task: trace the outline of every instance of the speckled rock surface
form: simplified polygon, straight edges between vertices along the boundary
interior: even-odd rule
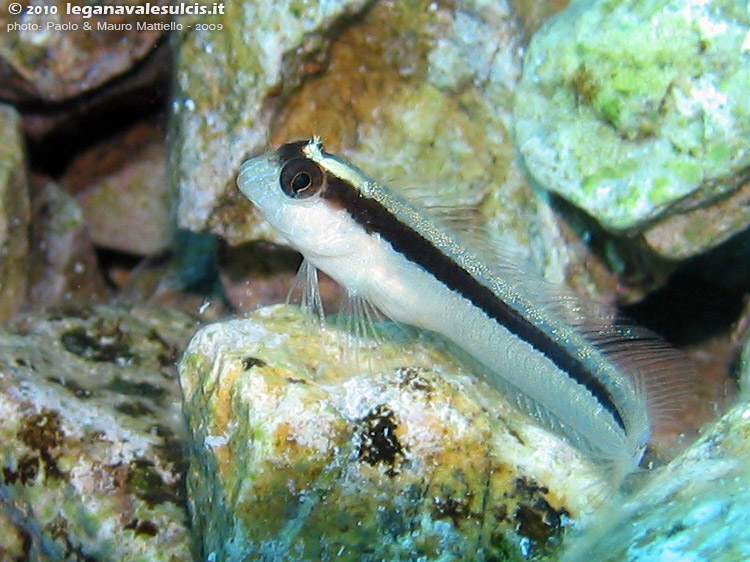
[[[20,128],[20,117],[13,108],[0,104],[0,323],[5,322],[19,309],[24,300],[27,284],[26,272],[28,247],[29,199],[23,140]]]
[[[318,133],[329,151],[347,158],[376,178],[400,189],[419,187],[416,195],[429,201],[475,209],[477,215],[487,217],[498,245],[516,248],[558,282],[565,277],[565,267],[577,260],[583,261],[581,247],[561,245],[562,234],[543,194],[533,192],[516,158],[510,128],[513,91],[520,74],[523,33],[508,2],[465,2],[455,5],[423,2],[373,2],[364,10],[362,2],[328,3],[324,14],[313,4],[297,13],[280,4],[245,3],[242,8],[230,8],[222,31],[189,33],[178,49],[177,96],[173,104],[172,178],[180,197],[178,216],[180,227],[217,232],[233,245],[259,239],[281,242],[264,221],[260,221],[234,186],[236,171],[245,155]]]
[[[34,306],[44,307],[74,303],[91,303],[108,295],[109,291],[98,268],[97,259],[84,218],[82,209],[75,199],[53,182],[40,180],[32,183],[32,219],[30,233],[28,301]]]
[[[573,448],[528,421],[474,375],[462,369],[442,350],[424,342],[398,340],[359,348],[355,358],[342,353],[343,336],[332,325],[322,332],[294,307],[278,306],[258,310],[247,318],[206,326],[192,339],[179,368],[192,442],[188,487],[195,531],[202,537],[202,557],[219,560],[444,560],[517,560],[554,551],[564,525],[582,514],[605,488],[597,473]]]
[[[184,430],[180,394],[173,363],[195,324],[181,314],[146,308],[121,309],[103,306],[67,312],[66,316],[26,316],[13,321],[12,332],[0,332],[0,513],[13,524],[2,532],[13,540],[3,544],[9,554],[21,550],[23,560],[155,560],[175,562],[192,560],[183,485],[184,467],[181,445]]]
[[[170,212],[171,204],[166,177],[166,155],[162,128],[151,124],[140,123],[122,134],[103,143],[80,155],[72,164],[61,181],[64,187],[75,194],[82,209],[94,243],[98,246],[139,255],[148,255],[160,252],[170,247],[173,241],[173,227]]]
[[[41,4],[18,4],[24,7],[32,6],[42,13],[10,13],[11,0],[0,0],[0,78],[0,97],[16,101],[44,100],[49,101],[61,101],[92,89],[127,70],[148,53],[164,32],[157,30],[138,30],[136,22],[150,23],[167,22],[169,17],[162,15],[92,15],[68,13],[68,6],[73,10],[90,10],[101,7],[82,0],[65,1],[51,0]],[[166,0],[151,0],[152,5],[166,4]],[[148,4],[140,0],[128,4],[139,6]],[[100,29],[99,24],[115,26],[107,29]]]
[[[699,2],[688,0],[626,0],[584,0],[576,2],[548,23],[534,37],[527,52],[523,78],[518,88],[515,114],[517,143],[531,174],[547,189],[553,190],[594,216],[606,228],[617,232],[640,229],[666,214],[708,205],[736,191],[750,164],[750,105],[745,94],[750,77],[750,60],[747,55],[750,18],[747,1],[718,0]],[[737,214],[721,225],[729,235],[747,226],[748,216]],[[687,241],[695,253],[716,239],[715,229],[709,229],[704,238],[696,235]],[[661,248],[667,255],[676,250]]]
[[[582,538],[572,545],[564,558],[566,562],[593,560],[604,562],[650,562],[658,560],[673,560],[697,562],[733,562],[750,559],[750,423],[750,403],[745,399],[732,409],[694,445],[657,474],[641,491],[609,513],[604,513]]]
[[[299,76],[288,76],[299,71],[295,66],[288,68],[282,63],[285,56],[301,60],[320,54],[324,43],[321,33],[335,21],[360,12],[364,4],[362,0],[306,4],[292,9],[289,2],[248,2],[227,4],[225,16],[210,20],[222,26],[218,31],[189,31],[177,43],[176,93],[172,106],[173,113],[171,155],[173,184],[179,192],[178,226],[196,231],[217,226],[220,233],[231,240],[239,235],[231,230],[236,220],[241,233],[242,214],[234,210],[232,217],[216,217],[218,207],[231,214],[235,202],[219,200],[225,197],[239,201],[233,192],[234,177],[245,152],[267,143],[267,129],[274,112],[269,106],[280,89],[300,80]]]

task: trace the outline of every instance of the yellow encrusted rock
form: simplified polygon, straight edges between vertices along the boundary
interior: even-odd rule
[[[202,556],[218,560],[513,560],[554,551],[565,524],[581,516],[606,489],[598,471],[571,446],[531,422],[477,376],[458,364],[439,342],[392,333],[386,342],[362,344],[351,354],[346,337],[333,325],[322,330],[293,307],[275,306],[259,310],[247,318],[207,326],[196,334],[182,359],[180,376],[192,438],[188,484],[194,527],[202,541]]]

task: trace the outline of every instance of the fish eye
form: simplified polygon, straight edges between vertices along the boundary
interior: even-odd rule
[[[323,175],[319,166],[314,162],[306,158],[295,158],[287,163],[283,168],[280,175],[280,185],[285,194],[293,198],[306,198],[311,196],[318,192],[323,184]]]

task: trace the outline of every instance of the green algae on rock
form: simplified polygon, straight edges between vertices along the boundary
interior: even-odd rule
[[[1,510],[12,525],[1,534],[22,539],[8,542],[9,553],[21,551],[24,560],[102,560],[186,562],[192,559],[184,492],[184,461],[181,448],[184,428],[174,360],[195,326],[187,316],[153,308],[137,307],[126,310],[106,305],[55,315],[18,317],[13,323],[14,332],[0,332],[0,484]]]
[[[607,229],[620,232],[642,229],[663,215],[707,205],[737,189],[750,164],[750,106],[747,95],[750,72],[748,36],[750,21],[748,2],[665,0],[580,0],[551,20],[531,41],[516,99],[515,128],[519,149],[531,174],[543,185],[590,213]]]
[[[439,345],[394,334],[395,342],[360,345],[354,358],[341,359],[346,337],[332,325],[322,331],[294,307],[276,306],[258,310],[247,318],[207,326],[197,333],[182,358],[180,376],[192,438],[188,488],[194,527],[202,539],[202,557],[221,559],[374,561],[379,560],[522,560],[530,552],[537,556],[554,551],[567,521],[572,522],[593,505],[605,486],[600,474],[573,448],[528,420],[474,374],[457,365]]]

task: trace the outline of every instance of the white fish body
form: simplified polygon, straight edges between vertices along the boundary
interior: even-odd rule
[[[464,349],[487,368],[493,381],[504,390],[518,391],[518,400],[533,415],[612,468],[615,479],[636,468],[649,438],[650,418],[640,375],[628,376],[600,349],[606,347],[622,357],[626,353],[613,333],[603,334],[599,348],[581,328],[569,325],[555,308],[534,303],[534,291],[524,287],[541,283],[510,267],[493,268],[459,242],[456,236],[350,164],[324,152],[319,140],[290,144],[242,163],[237,185],[267,219],[313,265],[328,274],[351,293],[364,298],[394,320],[437,332]],[[656,355],[655,363],[661,361],[662,344],[651,341],[643,348]],[[651,360],[642,360],[642,349],[634,361],[636,368],[648,366]]]

